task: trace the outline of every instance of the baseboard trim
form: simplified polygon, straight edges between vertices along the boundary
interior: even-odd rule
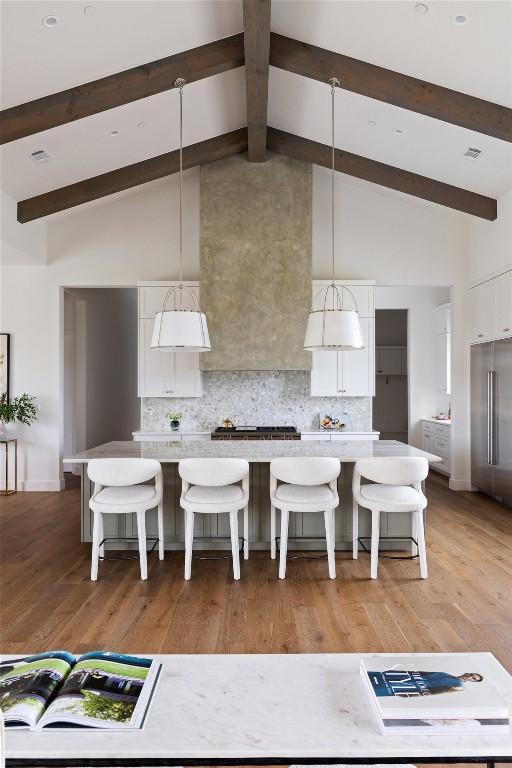
[[[23,481],[18,483],[18,490],[29,492],[54,492],[64,490],[64,480],[60,481],[53,482],[37,481]]]
[[[457,491],[469,491],[473,489],[470,480],[458,480],[450,477],[449,482],[449,486],[450,490]]]

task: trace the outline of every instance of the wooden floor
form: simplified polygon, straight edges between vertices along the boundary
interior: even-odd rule
[[[479,494],[449,492],[443,479],[434,477],[428,483],[427,541],[430,578],[421,582],[417,562],[381,560],[378,581],[370,581],[368,554],[353,562],[348,552],[337,553],[337,581],[328,580],[326,560],[289,560],[286,581],[277,579],[277,564],[265,553],[258,553],[242,564],[242,581],[233,583],[229,561],[194,561],[192,581],[183,581],[183,553],[168,553],[161,563],[154,554],[149,557],[149,580],[140,582],[137,561],[102,563],[98,583],[89,581],[90,546],[79,542],[79,490],[76,486],[60,493],[22,493],[1,500],[0,647],[4,653],[35,652],[59,648],[81,652],[93,649],[153,653],[358,652],[378,651],[407,652],[491,650],[512,673],[512,512]]]

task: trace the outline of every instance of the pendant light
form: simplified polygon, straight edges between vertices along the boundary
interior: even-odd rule
[[[335,223],[334,202],[335,156],[334,113],[336,87],[341,86],[338,78],[333,78],[329,81],[331,86],[332,120],[332,153],[331,186],[332,246],[332,282],[327,286],[322,288],[313,299],[313,305],[309,314],[304,344],[304,349],[310,351],[338,351],[360,349],[364,347],[364,342],[355,297],[348,287],[335,284],[335,236],[334,229]],[[352,307],[348,309],[344,303],[344,293],[350,294]]]
[[[183,88],[186,82],[183,78],[178,78],[174,83],[175,87],[179,88],[179,129],[180,195],[179,220],[179,284],[170,288],[166,294],[161,311],[156,314],[150,348],[167,348],[200,352],[211,351],[206,315],[201,312],[197,296],[191,288],[183,285]],[[186,309],[187,304],[194,309]]]

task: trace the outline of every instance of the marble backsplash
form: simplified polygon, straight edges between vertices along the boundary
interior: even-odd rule
[[[306,371],[233,371],[226,372],[203,371],[203,396],[199,398],[146,398],[142,401],[141,430],[158,431],[168,429],[166,414],[170,411],[182,412],[182,430],[210,431],[221,424],[225,418],[229,418],[237,425],[292,425],[303,431],[318,429],[320,417],[326,414],[344,421],[349,431],[367,431],[372,429],[372,402],[370,397],[348,398],[310,397],[310,373]]]

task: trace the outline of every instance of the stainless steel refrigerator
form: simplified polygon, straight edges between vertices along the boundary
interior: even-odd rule
[[[471,481],[474,486],[506,505],[512,507],[512,339],[473,345],[471,349]]]

